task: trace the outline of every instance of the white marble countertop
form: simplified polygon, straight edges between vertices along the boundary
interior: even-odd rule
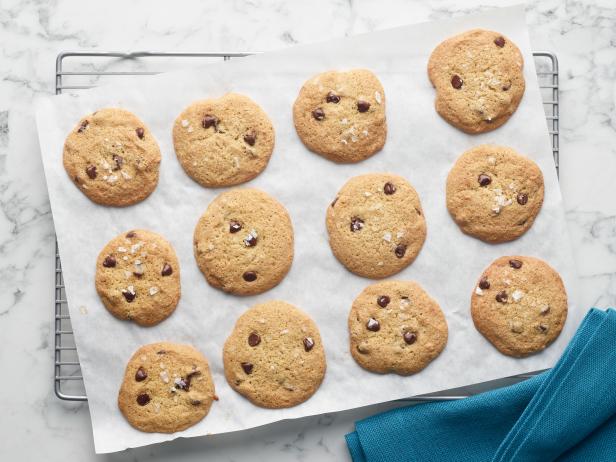
[[[357,0],[295,2],[280,0],[260,2],[254,0],[169,2],[145,0],[130,2],[111,0],[101,3],[78,1],[0,0],[0,326],[2,379],[0,383],[0,460],[101,460],[283,460],[349,460],[343,435],[353,429],[353,421],[392,406],[386,405],[280,423],[241,433],[179,441],[106,456],[94,456],[87,404],[58,401],[52,390],[53,358],[52,302],[53,286],[53,226],[34,128],[29,112],[34,95],[54,92],[54,58],[63,50],[107,50],[228,51],[267,50],[422,21],[445,18],[504,4],[496,0],[432,1]],[[616,66],[616,7],[612,0],[541,0],[527,7],[533,49],[554,51],[559,57],[561,76],[561,184],[586,306],[616,306]]]

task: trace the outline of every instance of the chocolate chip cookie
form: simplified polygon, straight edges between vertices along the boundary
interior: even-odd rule
[[[140,229],[128,231],[114,238],[104,247],[97,258],[95,282],[97,292],[106,308],[115,316],[124,320],[131,320],[142,326],[152,326],[162,321],[172,314],[178,303],[181,291],[179,262],[171,245],[161,236],[150,231]]]
[[[173,129],[173,138],[176,155],[184,170],[193,180],[206,187],[220,187],[240,184],[249,181],[261,173],[269,162],[274,146],[274,129],[269,118],[259,105],[246,96],[233,93],[229,93],[221,97],[194,102],[177,117]]]
[[[224,372],[229,385],[256,405],[267,408],[281,408],[292,407],[305,401],[315,393],[323,380],[326,369],[326,360],[320,335],[317,327],[310,317],[292,305],[282,301],[270,301],[252,307],[237,320],[233,331],[226,341],[223,350]]]
[[[543,350],[559,336],[567,317],[567,296],[564,285],[558,273],[545,262],[537,258],[526,256],[503,256],[494,261],[481,275],[471,296],[471,313],[476,329],[500,351],[508,356],[521,357]]]
[[[419,198],[414,188],[403,178],[397,175],[386,173],[372,173],[351,178],[342,188],[327,210],[326,222],[331,249],[338,260],[350,271],[361,276],[371,278],[383,278],[397,273],[413,262],[421,249],[426,237],[426,224]]]
[[[359,365],[368,370],[380,373],[394,373],[402,375],[410,375],[422,370],[441,353],[447,343],[448,333],[447,322],[437,302],[428,295],[418,283],[411,281],[384,281],[367,286],[354,301],[348,319],[350,338],[350,352]]]
[[[436,111],[449,123],[467,133],[473,134],[486,132],[497,128],[504,124],[516,110],[524,94],[525,84],[523,73],[523,58],[517,46],[509,39],[497,32],[478,29],[474,29],[448,39],[438,45],[432,53],[428,65],[429,78],[436,90]]]
[[[153,135],[142,121],[129,111],[117,108],[106,108],[82,118],[66,139],[64,146],[63,159],[64,168],[73,182],[89,199],[98,204],[110,206],[128,206],[142,201],[154,191],[158,183],[161,155],[159,147]]]
[[[194,233],[194,254],[199,267],[209,284],[226,292],[238,295],[252,295],[264,292],[275,286],[285,277],[291,266],[294,253],[294,244],[292,223],[286,209],[276,200],[264,192],[256,189],[233,189],[219,195],[209,206],[197,223]]]
[[[507,147],[491,145],[480,145],[466,151],[459,157],[448,175],[446,191],[447,207],[451,215],[463,232],[487,242],[496,243],[511,241],[523,235],[532,225],[542,206],[544,194],[544,182],[542,172],[534,161]]]
[[[203,355],[192,346],[165,342],[145,345],[138,349],[129,360],[118,396],[118,405],[121,412],[132,426],[139,430],[146,432],[172,433],[184,430],[196,424],[207,415],[214,400],[218,400],[207,360]]]
[[[387,130],[385,110],[385,95],[381,84],[378,79],[370,70],[356,69],[347,72],[329,71],[314,76],[304,84],[294,104],[293,113],[295,128],[300,138],[307,148],[333,161],[341,163],[352,163],[364,160],[382,149],[386,139]]]

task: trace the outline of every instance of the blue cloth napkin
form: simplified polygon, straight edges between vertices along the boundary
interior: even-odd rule
[[[552,369],[518,384],[484,393],[458,401],[428,403],[397,409],[356,422],[356,431],[345,436],[353,462],[402,461],[438,462],[445,461],[517,462],[550,461],[616,461],[616,310],[602,311],[594,308],[589,311],[560,359]]]

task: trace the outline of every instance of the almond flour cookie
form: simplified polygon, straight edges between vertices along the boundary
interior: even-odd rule
[[[252,295],[264,292],[277,285],[285,276],[290,269],[294,253],[293,229],[290,218],[286,210],[281,204],[264,192],[256,189],[233,189],[218,196],[209,206],[197,223],[194,233],[194,254],[198,265],[210,285],[236,295]]]
[[[359,365],[368,370],[380,373],[394,373],[402,375],[410,375],[422,370],[441,353],[447,343],[448,329],[444,315],[439,306],[415,281],[384,281],[367,286],[354,301],[348,319],[350,338],[350,350],[353,357]]]
[[[304,84],[294,104],[293,111],[294,122],[297,133],[307,148],[335,162],[344,163],[358,162],[369,157],[383,148],[387,132],[385,113],[385,97],[382,85],[371,71],[363,69],[357,69],[346,72],[330,71],[314,76]]]
[[[419,198],[414,188],[403,178],[397,175],[386,173],[375,173],[353,177],[345,184],[327,210],[326,222],[331,249],[338,260],[350,271],[361,276],[371,278],[383,278],[399,272],[413,262],[421,249],[426,237],[426,225]]]
[[[253,101],[244,95],[229,93],[219,98],[197,101],[185,109],[176,119],[173,129],[173,138],[176,155],[184,170],[193,180],[206,187],[220,187],[240,184],[249,181],[261,173],[267,165],[274,147],[274,129],[270,120],[264,111]]]
[[[152,193],[158,183],[161,154],[158,144],[145,124],[131,112],[117,108],[108,108],[99,110],[83,118],[68,136],[64,145],[63,160],[64,168],[73,182],[89,199],[98,204],[110,206],[128,206],[142,201]]]
[[[564,285],[558,273],[542,260],[526,256],[503,256],[494,261],[481,275],[471,298],[471,313],[476,328],[482,334],[500,351],[508,356],[521,357],[543,350],[559,336],[567,317],[567,297]]]
[[[438,45],[431,55],[428,66],[429,79],[436,90],[436,111],[448,122],[466,133],[475,134],[493,130],[504,124],[516,110],[524,93],[523,58],[517,46],[502,34],[487,30],[475,29],[450,38]]]
[[[118,396],[118,405],[121,412],[132,426],[139,430],[146,432],[172,433],[184,430],[199,422],[207,415],[214,400],[218,400],[207,360],[200,352],[190,345],[176,344],[163,342],[144,345],[135,352],[127,365],[123,381]]]
[[[544,193],[544,182],[542,172],[534,161],[507,147],[490,145],[479,145],[465,152],[459,157],[448,175],[446,191],[447,207],[451,215],[463,232],[487,242],[496,243],[511,241],[521,236],[531,227],[542,206]]]
[[[171,245],[161,236],[150,231],[138,229],[120,235],[110,241],[99,254],[96,264],[96,290],[106,308],[115,316],[124,320],[131,320],[142,326],[152,326],[162,321],[172,314],[178,303],[180,296],[180,271],[178,259]]]
[[[323,380],[326,368],[326,360],[320,335],[317,327],[310,317],[292,305],[282,301],[270,301],[252,307],[237,320],[233,331],[226,341],[223,350],[223,358],[225,375],[229,385],[256,405],[267,408],[281,408],[292,407],[305,401],[315,393]]]

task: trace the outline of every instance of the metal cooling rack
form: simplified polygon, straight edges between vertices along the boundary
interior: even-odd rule
[[[130,53],[108,52],[63,52],[57,56],[55,79],[56,94],[79,92],[120,78],[139,75],[152,75],[167,71],[184,67],[197,59],[201,62],[228,60],[255,54],[251,52],[229,53],[190,53],[142,52]],[[55,265],[54,326],[55,362],[54,389],[56,396],[62,400],[75,401],[87,401],[66,300],[60,257],[56,242]],[[558,62],[556,56],[549,52],[534,52],[538,79],[551,138],[553,153],[557,174],[559,170],[559,85]],[[457,394],[440,394],[410,398],[409,401],[446,400],[459,399],[468,396],[465,391]],[[515,381],[523,380],[535,374],[531,373],[510,377]]]

